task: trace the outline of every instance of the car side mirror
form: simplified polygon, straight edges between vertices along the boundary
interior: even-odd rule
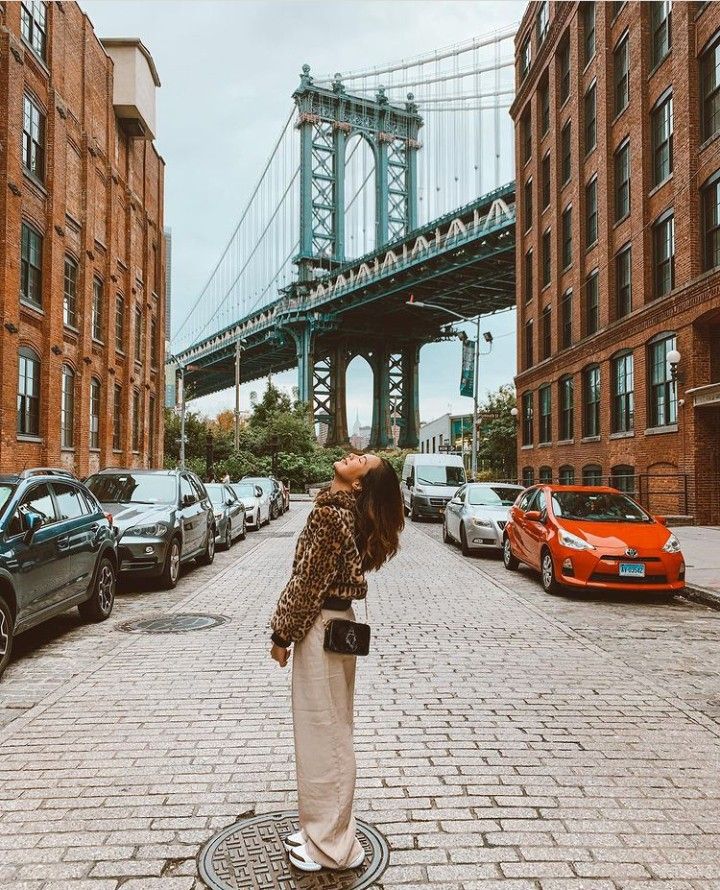
[[[235,502],[230,498],[229,497],[226,501],[226,506],[231,507],[229,506],[233,506]]]
[[[255,486],[255,496],[259,498],[263,497],[263,492],[262,490],[259,486]]]
[[[27,544],[31,542],[36,530],[41,526],[42,522],[41,516],[39,514],[32,512],[27,512],[23,514],[23,524],[25,531],[24,539]]]
[[[461,499],[457,497],[453,497],[451,500],[451,503],[454,504],[458,505],[462,503]]]
[[[541,522],[541,515],[540,511],[534,510],[530,510],[525,513],[524,517],[527,521],[534,522]]]
[[[192,495],[186,494],[182,496],[181,503],[182,507],[190,506],[194,503]]]
[[[405,481],[407,486],[410,487],[412,486],[412,476],[408,476]]]

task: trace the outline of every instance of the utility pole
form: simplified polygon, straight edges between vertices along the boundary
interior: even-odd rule
[[[235,404],[234,427],[234,448],[236,452],[239,451],[240,433],[240,371],[241,353],[242,347],[240,339],[236,342],[235,359]]]

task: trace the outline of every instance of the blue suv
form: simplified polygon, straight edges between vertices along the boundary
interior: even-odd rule
[[[108,619],[113,607],[117,572],[116,537],[110,520],[89,490],[67,471],[39,467],[16,475],[0,475],[0,677],[10,658],[14,636],[76,605],[83,619],[96,622]]]

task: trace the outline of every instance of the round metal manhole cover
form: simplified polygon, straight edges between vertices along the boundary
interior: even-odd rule
[[[209,629],[226,623],[229,619],[225,616],[208,614],[192,613],[180,613],[176,614],[168,614],[126,622],[118,625],[118,629],[131,633],[166,634],[181,633]]]
[[[386,839],[372,825],[357,819],[357,836],[366,854],[365,862],[358,869],[345,871],[324,870],[313,873],[304,873],[290,866],[288,855],[283,846],[283,838],[299,829],[296,812],[284,812],[257,816],[241,820],[218,833],[204,846],[199,855],[199,870],[201,878],[211,890],[297,890],[358,890],[372,886],[386,869],[389,861],[389,848]]]

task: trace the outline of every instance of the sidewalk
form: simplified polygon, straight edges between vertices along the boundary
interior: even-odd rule
[[[704,526],[694,527],[686,526],[671,529],[680,541],[686,564],[687,589],[690,597],[720,609],[720,526]]]

